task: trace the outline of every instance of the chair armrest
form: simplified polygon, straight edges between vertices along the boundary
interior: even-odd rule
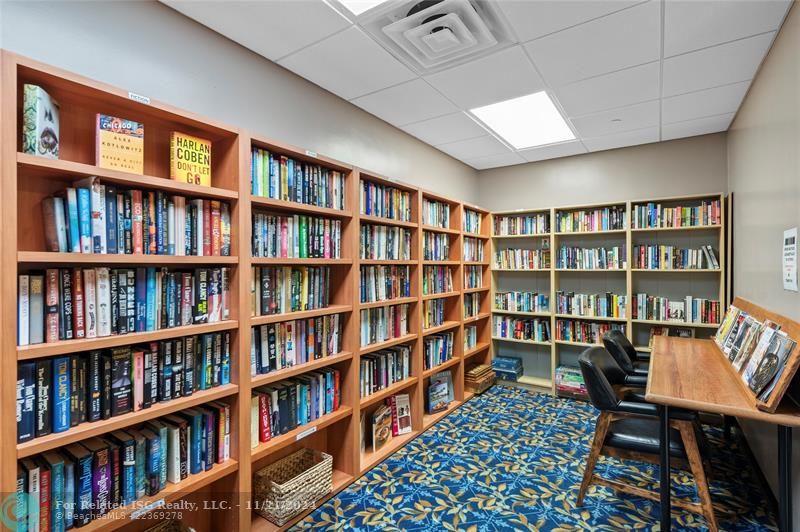
[[[649,374],[649,369],[638,368],[634,368],[634,375],[639,376],[643,376],[646,378]]]
[[[658,410],[657,405],[650,403],[643,403],[623,400],[618,402],[615,412],[622,413],[627,413],[635,415],[653,416],[654,417],[658,416]],[[697,413],[693,411],[682,409],[683,408],[672,407],[669,411],[669,418],[673,419],[691,421],[697,418]]]
[[[625,378],[624,383],[629,386],[644,387],[647,385],[647,376],[637,375],[626,375]]]

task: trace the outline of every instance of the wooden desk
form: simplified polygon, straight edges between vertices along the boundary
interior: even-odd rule
[[[660,469],[661,513],[661,531],[669,530],[671,522],[670,508],[669,445],[669,407],[677,407],[756,420],[778,425],[779,483],[779,526],[782,531],[791,531],[791,427],[800,427],[800,409],[788,400],[784,401],[774,414],[758,410],[743,385],[738,374],[712,340],[704,340],[658,336],[654,340],[646,392],[646,400],[658,405],[661,419],[661,465]]]

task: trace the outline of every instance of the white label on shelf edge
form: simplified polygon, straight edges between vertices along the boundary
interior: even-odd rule
[[[128,91],[128,98],[134,101],[135,101],[146,104],[150,104],[150,99],[149,97],[132,92]]]
[[[296,441],[298,441],[316,432],[318,426],[314,426],[300,433],[296,436]]]
[[[317,152],[312,151],[308,150],[305,150],[305,153],[307,156],[316,158],[317,156]]]
[[[155,509],[163,507],[165,503],[164,497],[160,499],[152,502],[138,509],[131,513],[131,519],[136,519],[145,514],[150,512]]]

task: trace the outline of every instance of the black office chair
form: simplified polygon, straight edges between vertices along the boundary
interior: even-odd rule
[[[611,330],[603,335],[602,340],[606,349],[613,357],[626,374],[633,376],[640,376],[646,378],[648,374],[648,370],[640,366],[644,363],[634,347],[622,331],[616,330]]]
[[[623,371],[609,352],[600,346],[587,349],[579,356],[579,363],[591,402],[600,412],[596,425],[594,438],[587,460],[577,500],[578,506],[582,505],[583,499],[589,486],[594,483],[606,486],[617,491],[660,501],[659,493],[594,475],[594,468],[601,455],[659,463],[660,441],[657,407],[653,404],[620,400],[615,393],[610,380],[619,379],[619,373]],[[678,464],[691,471],[695,478],[700,504],[683,500],[676,501],[675,505],[705,516],[711,532],[718,530],[710,495],[700,447],[705,441],[697,435],[696,413],[680,409],[670,409],[670,454]]]

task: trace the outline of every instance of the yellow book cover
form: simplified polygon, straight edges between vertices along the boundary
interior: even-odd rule
[[[178,132],[172,132],[170,143],[170,175],[171,179],[202,186],[211,186],[211,141]]]
[[[144,146],[144,125],[137,122],[97,113],[96,118],[96,163],[97,167],[139,174],[143,174]]]

